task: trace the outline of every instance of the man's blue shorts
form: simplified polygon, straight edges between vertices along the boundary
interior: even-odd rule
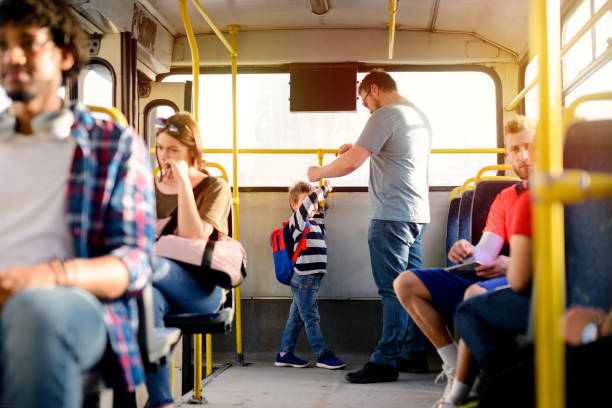
[[[508,286],[508,281],[505,276],[482,281],[474,282],[468,280],[447,272],[443,268],[418,269],[412,271],[420,279],[430,292],[433,306],[446,318],[452,318],[458,304],[463,300],[464,292],[471,284],[475,283],[487,290],[491,291],[499,287]]]

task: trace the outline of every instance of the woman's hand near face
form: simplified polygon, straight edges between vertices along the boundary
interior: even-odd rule
[[[189,174],[189,167],[186,161],[182,160],[178,161],[173,159],[169,159],[167,163],[170,166],[167,170],[167,175],[169,180],[175,179],[177,182],[181,182],[190,185]]]

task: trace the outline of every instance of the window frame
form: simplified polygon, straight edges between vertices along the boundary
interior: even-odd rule
[[[489,76],[493,80],[495,102],[496,148],[504,148],[503,122],[503,99],[501,78],[493,68],[476,64],[424,65],[400,64],[396,65],[386,64],[357,63],[357,73],[366,73],[374,68],[384,68],[388,73],[399,72],[480,72]],[[237,67],[237,74],[259,74],[282,73],[289,74],[294,63],[265,66],[252,66],[246,65]],[[200,66],[200,75],[231,74],[231,66]],[[192,70],[188,67],[174,67],[169,72],[157,75],[156,82],[161,82],[167,77],[175,75],[192,75]],[[359,186],[338,186],[334,190],[343,191],[367,191],[367,187]],[[430,191],[450,191],[456,186],[430,186]],[[254,188],[260,191],[271,189],[275,191],[275,187],[243,187],[250,192]],[[505,164],[505,157],[504,153],[497,153],[497,164]],[[320,63],[321,66],[334,66],[338,63]]]

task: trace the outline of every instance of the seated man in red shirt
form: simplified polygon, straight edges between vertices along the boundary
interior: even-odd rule
[[[461,262],[473,256],[483,264],[477,268],[478,275],[487,279],[476,284],[439,268],[405,271],[394,281],[394,288],[399,299],[415,322],[436,348],[443,362],[443,369],[448,379],[445,395],[450,392],[452,380],[455,376],[457,363],[457,345],[449,335],[444,318],[452,318],[458,304],[463,300],[465,295],[472,295],[485,292],[507,284],[506,273],[508,268],[509,258],[499,254],[503,246],[509,239],[508,232],[513,209],[521,191],[527,188],[526,183],[531,165],[530,150],[535,133],[536,122],[524,117],[520,117],[506,124],[505,131],[506,154],[515,172],[523,181],[500,192],[491,206],[483,234],[478,244],[474,246],[465,240],[460,240],[455,243],[447,255],[452,262]]]
[[[468,299],[456,308],[455,325],[462,339],[459,349],[459,371],[471,374],[466,376],[472,381],[475,372],[472,355],[485,371],[479,407],[535,407],[533,347],[528,347],[516,352],[515,334],[526,334],[528,324],[532,275],[531,258],[531,243],[532,229],[530,199],[531,193],[525,192],[517,202],[511,224],[511,254],[510,265],[507,275],[511,288],[498,290]],[[565,314],[565,339],[569,346],[566,353],[567,370],[566,381],[566,406],[571,407],[596,406],[606,399],[608,382],[607,369],[612,363],[612,311],[606,314],[604,310],[579,306],[573,306]],[[441,406],[452,406],[459,401],[452,401],[453,394]],[[468,358],[460,358],[467,351]]]

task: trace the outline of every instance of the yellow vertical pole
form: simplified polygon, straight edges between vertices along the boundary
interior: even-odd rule
[[[530,39],[533,55],[538,55],[539,71],[538,75],[540,116],[535,143],[535,163],[534,188],[535,200],[534,211],[535,307],[535,354],[536,400],[538,408],[565,408],[565,350],[558,322],[564,310],[564,241],[563,208],[559,201],[554,202],[539,200],[540,192],[547,188],[545,181],[548,175],[556,176],[562,173],[561,95],[560,44],[560,0],[531,0]]]
[[[210,376],[213,372],[212,367],[212,336],[209,332],[205,336],[206,358],[206,376]]]
[[[232,111],[233,133],[233,144],[232,148],[233,164],[233,213],[234,221],[233,225],[234,231],[234,238],[239,241],[239,208],[238,185],[238,163],[237,128],[237,36],[239,29],[239,25],[229,25],[228,27],[234,52],[231,53],[232,91]],[[235,288],[236,338],[236,347],[237,361],[240,365],[244,365],[244,360],[242,340],[241,302],[240,286]]]
[[[189,17],[187,7],[186,0],[179,0],[180,12],[186,31],[187,37],[190,47],[192,58],[193,92],[193,114],[196,120],[199,121],[199,52]],[[195,348],[194,387],[194,399],[198,400],[202,399],[201,389],[202,377],[202,335],[197,333],[194,337]]]
[[[389,0],[389,9],[390,15],[389,24],[388,55],[388,59],[393,59],[395,34],[396,16],[398,8],[398,0]]]
[[[186,30],[188,42],[189,42],[192,58],[193,91],[193,114],[196,120],[199,121],[199,51],[190,21],[187,8],[186,0],[179,0],[181,16]]]

